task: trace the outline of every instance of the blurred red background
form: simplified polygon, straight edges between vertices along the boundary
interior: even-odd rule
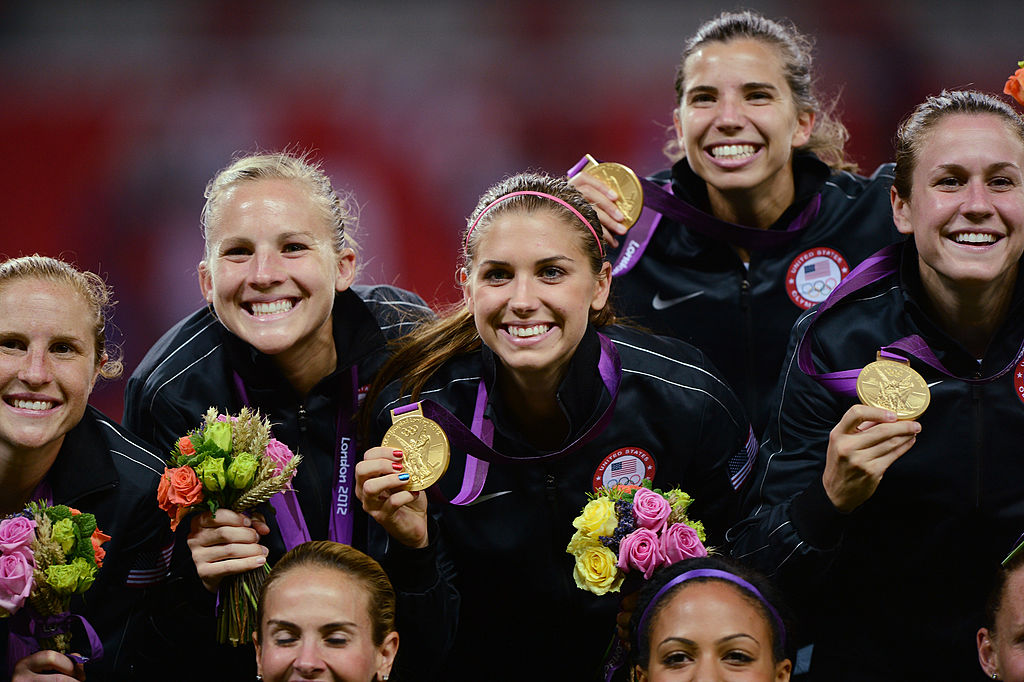
[[[202,303],[194,270],[203,249],[198,222],[206,181],[237,152],[266,149],[314,150],[339,188],[352,192],[361,210],[362,281],[394,282],[436,302],[454,301],[458,234],[479,193],[502,176],[529,168],[561,174],[585,152],[629,164],[643,174],[666,166],[660,151],[672,116],[674,70],[684,40],[702,21],[729,7],[710,2],[560,2],[477,3],[466,0],[415,2],[191,2],[0,2],[0,132],[4,156],[0,178],[4,205],[0,256],[41,253],[63,257],[106,276],[120,301],[113,319],[129,373],[159,334]],[[944,88],[971,87],[998,92],[1024,52],[1020,0],[973,2],[911,0],[898,3],[869,0],[857,3],[750,2],[745,5],[777,18],[787,17],[816,39],[816,71],[820,85],[851,131],[850,153],[866,172],[890,158],[892,135],[900,119],[926,95]],[[123,380],[98,386],[92,402],[116,418],[121,412]]]

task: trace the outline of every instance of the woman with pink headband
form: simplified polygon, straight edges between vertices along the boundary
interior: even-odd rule
[[[774,588],[765,578],[738,563],[718,557],[702,557],[683,561],[658,571],[643,588],[631,624],[631,639],[635,678],[639,682],[667,682],[671,680],[745,680],[751,682],[785,682],[790,679],[792,664],[787,655],[787,633],[784,608]]]
[[[618,326],[608,303],[611,273],[599,237],[601,227],[594,208],[563,178],[520,173],[486,191],[468,221],[460,273],[464,302],[404,339],[368,394],[366,421],[376,443],[391,423],[417,407],[442,425],[453,450],[446,476],[426,492],[405,491],[405,452],[388,447],[372,448],[356,467],[356,489],[366,511],[400,543],[416,548],[439,536],[452,558],[462,599],[456,643],[442,679],[477,679],[485,669],[489,679],[586,679],[595,675],[614,627],[620,600],[613,595],[597,597],[574,586],[572,556],[566,553],[574,518],[598,488],[650,479],[657,488],[682,487],[696,499],[690,511],[706,524],[713,544],[736,515],[753,453],[753,438],[740,404],[702,353],[682,342]],[[505,654],[495,672],[494,646]],[[427,497],[438,503],[428,514]]]

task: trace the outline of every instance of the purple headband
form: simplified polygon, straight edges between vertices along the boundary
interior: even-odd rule
[[[782,620],[777,610],[761,593],[757,588],[747,581],[732,573],[718,569],[695,569],[681,574],[673,578],[657,592],[647,605],[638,623],[637,632],[638,645],[653,606],[670,590],[681,583],[697,578],[706,577],[719,579],[733,583],[748,591],[764,605],[773,618],[779,630],[781,648],[785,649],[786,631]]]
[[[553,201],[561,205],[567,209],[579,219],[588,229],[594,237],[598,245],[600,255],[603,258],[605,254],[600,237],[594,228],[586,218],[576,209],[564,200],[547,193],[526,190],[514,192],[504,195],[492,202],[482,209],[476,219],[469,228],[465,238],[464,249],[468,252],[468,242],[471,234],[485,214],[492,208],[498,204],[516,196],[528,195],[542,197]]]

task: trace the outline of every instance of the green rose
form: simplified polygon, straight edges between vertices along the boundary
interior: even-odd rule
[[[89,589],[95,580],[96,571],[96,567],[90,563],[86,558],[78,557],[73,560],[71,564],[76,570],[78,574],[78,582],[75,592],[82,593]]]
[[[206,429],[204,435],[204,442],[216,448],[225,455],[230,454],[231,448],[231,426],[229,422],[212,422]]]
[[[258,465],[257,459],[252,453],[244,452],[234,458],[234,459],[228,467],[226,473],[228,485],[233,488],[240,490],[245,488],[251,483]]]
[[[48,566],[45,571],[46,580],[57,592],[63,595],[69,595],[75,593],[79,583],[80,577],[80,572],[78,567],[73,564],[62,564]]]
[[[226,482],[224,462],[222,458],[209,457],[199,464],[196,468],[196,473],[206,490],[213,492],[222,490],[225,486]]]
[[[52,540],[60,545],[66,555],[74,546],[76,541],[74,524],[71,518],[69,517],[60,520],[53,524],[51,535]]]

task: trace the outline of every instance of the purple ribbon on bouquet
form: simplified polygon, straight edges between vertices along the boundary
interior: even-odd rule
[[[816,194],[784,230],[769,230],[749,227],[721,220],[697,208],[680,198],[675,196],[671,189],[671,181],[660,184],[640,177],[644,207],[636,223],[625,236],[626,243],[622,248],[613,267],[613,276],[620,276],[630,271],[637,263],[648,246],[662,217],[666,216],[696,233],[749,250],[759,250],[773,248],[786,244],[796,238],[817,217],[821,204],[821,193]],[[587,157],[583,157],[568,171],[567,176],[571,178],[580,172],[588,162]]]
[[[343,385],[343,399],[337,414],[334,466],[335,476],[332,486],[332,510],[329,515],[329,539],[342,544],[351,545],[353,535],[354,517],[352,502],[355,498],[354,491],[354,470],[355,426],[353,415],[358,403],[358,370],[354,364],[350,369],[348,386]],[[270,501],[275,511],[277,524],[287,551],[312,539],[294,490],[285,490],[274,495]],[[243,405],[249,406],[246,389],[240,376],[235,372],[234,377],[235,385]]]
[[[44,617],[27,604],[11,617],[8,644],[8,675],[12,674],[16,663],[27,656],[41,650],[39,640],[70,632],[72,627],[77,623],[82,626],[89,648],[86,655],[67,654],[69,658],[81,664],[102,658],[103,654],[103,647],[99,637],[91,625],[83,616],[69,612]]]
[[[797,354],[798,365],[805,374],[824,386],[831,392],[856,398],[856,381],[862,369],[856,369],[825,373],[815,371],[810,345],[807,341],[810,330],[826,311],[859,290],[894,273],[898,270],[902,244],[898,243],[887,246],[866,259],[849,273],[818,307],[814,313],[814,318],[806,327],[798,343]],[[917,334],[904,337],[881,348],[880,353],[883,357],[905,360],[906,356],[891,351],[900,351],[919,360],[948,377],[971,384],[982,384],[990,382],[1002,376],[1018,363],[1024,353],[1024,338],[1013,359],[1003,368],[990,376],[978,378],[966,378],[957,376],[946,369],[924,339]]]
[[[489,463],[496,461],[508,463],[522,463],[552,460],[565,456],[577,450],[602,432],[610,421],[616,404],[621,377],[621,361],[611,340],[599,333],[600,350],[598,370],[603,383],[611,395],[611,401],[603,413],[588,430],[564,448],[555,452],[529,457],[510,457],[493,449],[493,425],[484,415],[489,394],[483,380],[479,381],[472,425],[469,429],[451,412],[430,400],[419,402],[423,415],[438,423],[447,436],[452,445],[466,452],[466,462],[461,491],[448,503],[462,506],[470,503],[478,498],[485,484]],[[415,409],[417,402],[393,410],[396,416]],[[431,497],[437,501],[445,501],[435,486],[431,488]]]

